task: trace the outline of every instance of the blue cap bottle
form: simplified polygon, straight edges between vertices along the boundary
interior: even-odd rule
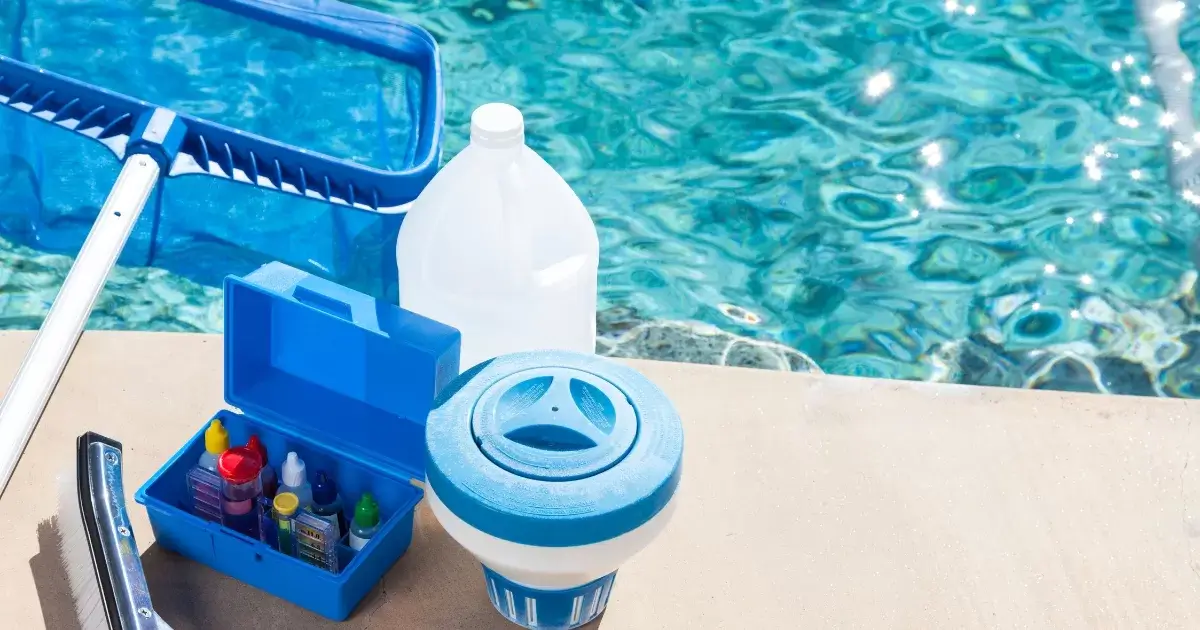
[[[313,514],[321,517],[332,524],[335,528],[336,536],[339,540],[346,529],[342,522],[342,501],[336,483],[333,478],[324,471],[319,471],[312,487],[312,504],[310,510]]]

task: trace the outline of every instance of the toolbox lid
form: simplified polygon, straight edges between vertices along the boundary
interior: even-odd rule
[[[424,426],[436,395],[459,373],[460,332],[451,327],[275,261],[244,277],[228,276],[224,284],[225,400],[245,413],[327,447],[348,459],[388,467],[413,480],[425,478]]]

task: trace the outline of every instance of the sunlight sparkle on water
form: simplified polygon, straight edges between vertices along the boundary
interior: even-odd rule
[[[1091,153],[1084,156],[1083,163],[1088,178],[1094,181],[1099,181],[1102,177],[1102,173],[1100,169],[1100,160],[1101,156],[1108,156],[1106,144],[1096,144],[1093,148]]]
[[[945,200],[941,192],[936,188],[931,187],[924,191],[924,197],[927,204],[932,208],[937,209],[943,207],[945,204]]]
[[[882,96],[891,90],[894,86],[894,80],[890,72],[886,71],[882,71],[870,77],[866,84],[866,92],[867,96],[874,99]]]
[[[942,164],[944,159],[940,146],[936,142],[932,142],[922,147],[921,154],[925,162],[928,167],[935,168]]]

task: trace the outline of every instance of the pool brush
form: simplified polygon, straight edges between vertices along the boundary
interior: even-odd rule
[[[64,473],[60,479],[60,501],[58,519],[61,558],[68,580],[81,630],[171,630],[169,626],[154,611],[125,503],[122,479],[122,444],[89,431],[77,439],[74,470]]]
[[[1200,190],[1200,150],[1197,146],[1196,129],[1192,104],[1192,85],[1196,77],[1194,66],[1180,47],[1179,38],[1180,25],[1186,4],[1177,0],[1137,0],[1136,8],[1140,25],[1147,39],[1151,53],[1152,76],[1170,121],[1168,125],[1170,158],[1169,175],[1171,186],[1181,192],[1191,201]]]

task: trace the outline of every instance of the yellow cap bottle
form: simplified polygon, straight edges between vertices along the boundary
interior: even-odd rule
[[[274,499],[273,503],[278,545],[279,551],[288,555],[295,556],[296,552],[295,536],[293,530],[293,519],[300,506],[300,501],[295,493],[281,492]]]
[[[278,516],[291,516],[295,514],[299,507],[299,498],[293,493],[286,492],[277,494],[273,502],[273,506],[275,511]]]
[[[215,471],[217,467],[217,458],[229,448],[229,434],[219,419],[214,418],[204,433],[205,451],[200,457],[199,466]]]

